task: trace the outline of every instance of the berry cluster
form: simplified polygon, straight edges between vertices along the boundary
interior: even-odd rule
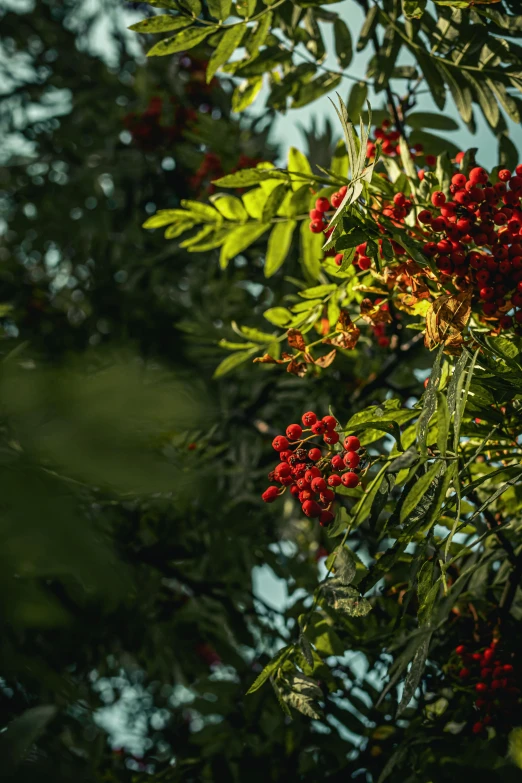
[[[337,210],[347,192],[347,186],[342,186],[339,190],[331,195],[330,199],[323,197],[318,198],[315,203],[315,206],[309,213],[311,221],[309,226],[311,233],[325,233],[326,237],[332,232],[327,227],[328,222],[327,213],[332,210]]]
[[[455,652],[462,666],[458,673],[459,679],[466,684],[473,685],[476,695],[474,705],[479,718],[473,725],[472,729],[474,734],[482,734],[489,725],[498,729],[507,730],[512,727],[514,719],[518,712],[521,692],[516,681],[514,664],[507,662],[507,654],[499,649],[498,640],[494,639],[488,647],[476,652],[469,652],[465,646],[461,644],[456,648]]]
[[[513,326],[513,318],[507,313],[515,307],[514,320],[522,325],[522,165],[518,165],[514,176],[508,169],[499,170],[497,183],[492,184],[487,172],[481,167],[472,168],[468,176],[460,172],[453,175],[449,189],[450,197],[438,190],[431,195],[432,208],[420,210],[418,216],[426,241],[422,249],[426,255],[435,259],[435,263],[443,278],[453,278],[457,289],[470,290],[484,317],[488,320],[498,319],[498,325],[502,330]]]
[[[302,424],[290,424],[286,430],[286,436],[279,435],[272,441],[272,446],[279,454],[281,461],[269,475],[270,480],[276,482],[279,486],[270,485],[261,496],[266,503],[272,502],[288,488],[301,504],[303,513],[309,518],[318,518],[321,526],[328,526],[334,519],[332,508],[335,495],[335,488],[342,484],[348,488],[355,488],[360,482],[357,472],[361,460],[359,439],[353,435],[345,437],[341,447],[337,420],[328,414],[320,420],[314,412],[308,411],[302,417]],[[322,438],[322,444],[313,443],[317,438]]]
[[[400,156],[401,152],[398,142],[400,138],[400,134],[398,130],[390,130],[392,124],[389,119],[384,119],[379,127],[374,130],[374,139],[367,142],[367,157],[371,159],[375,157],[378,141],[380,142],[382,154],[389,157]],[[424,155],[424,149],[422,144],[418,143],[412,146],[410,151],[416,156],[424,157],[424,161],[427,166],[434,166],[437,161],[436,156],[429,154]]]

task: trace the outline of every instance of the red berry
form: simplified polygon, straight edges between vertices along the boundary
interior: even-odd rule
[[[441,207],[446,201],[446,197],[444,193],[440,191],[437,191],[432,194],[431,199],[432,204],[437,207]]]
[[[305,475],[305,480],[311,483],[315,477],[319,477],[322,475],[320,469],[316,466],[315,465],[306,470]]]
[[[328,199],[324,197],[320,198],[318,198],[315,203],[315,209],[322,213],[327,212],[330,208],[330,203]]]
[[[514,667],[510,664],[506,664],[502,667],[504,672],[505,673],[509,674],[513,673],[514,669]]]
[[[343,261],[343,253],[339,253],[335,255],[334,260],[334,261],[337,266],[341,266]]]
[[[465,156],[465,152],[461,151],[459,151],[456,156],[455,158],[455,162],[458,164],[460,164],[464,158]]]
[[[344,467],[343,458],[339,455],[334,455],[331,460],[331,464],[334,469],[338,470],[342,470]]]
[[[283,451],[279,452],[279,456],[281,461],[286,462],[288,462],[289,458],[293,455],[293,451],[287,450],[289,451]]]
[[[330,431],[326,433],[325,432],[323,439],[328,445],[335,445],[339,440],[339,433],[338,433],[334,431]]]
[[[399,207],[405,206],[406,198],[403,192],[399,192],[394,195],[393,200],[395,205]]]
[[[296,482],[297,486],[301,491],[310,489],[311,487],[311,482],[304,477],[300,477]]]
[[[291,475],[292,470],[289,464],[285,462],[281,462],[275,468],[274,472],[278,478],[286,477]]]
[[[488,687],[485,683],[481,682],[480,682],[475,685],[475,690],[479,693],[483,693],[487,691]]]
[[[302,505],[302,510],[304,514],[308,517],[313,518],[321,516],[322,510],[318,503],[312,500],[306,500]]]
[[[503,169],[498,172],[498,177],[501,182],[507,182],[509,181],[511,177],[511,173],[508,169]]]
[[[359,465],[360,459],[359,455],[354,451],[347,451],[344,456],[343,461],[346,466],[353,469]]]
[[[273,448],[278,452],[284,451],[288,449],[289,443],[286,437],[280,435],[275,437],[272,443]]]
[[[324,223],[318,220],[314,220],[309,223],[309,228],[312,233],[320,233],[323,231],[324,227]]]
[[[354,472],[348,472],[342,475],[341,480],[344,486],[348,488],[355,488],[359,483],[359,477]]]
[[[462,668],[459,673],[459,677],[462,679],[465,679],[469,677],[470,673],[469,669],[465,668]]]
[[[320,514],[319,521],[320,525],[324,527],[328,526],[333,520],[335,515],[330,511],[326,510],[325,510]]]
[[[359,439],[355,436],[348,436],[344,441],[343,445],[345,450],[350,451],[358,451],[360,448],[360,443]]]
[[[466,651],[466,649],[464,645],[460,645],[456,647],[455,652],[460,656],[462,656]]]
[[[326,503],[330,503],[335,497],[335,493],[330,489],[327,488],[322,491],[321,490],[320,496],[321,502]]]
[[[470,181],[474,183],[482,184],[486,184],[488,180],[488,175],[486,171],[481,167],[476,167],[470,170],[469,177]]]
[[[317,415],[313,412],[310,411],[303,414],[302,419],[303,424],[308,428],[315,424],[317,420]]]
[[[314,434],[317,435],[321,435],[325,433],[327,429],[325,424],[321,421],[316,421],[316,423],[312,425],[311,429]]]
[[[313,500],[313,494],[310,490],[306,489],[301,491],[300,491],[298,495],[299,502],[302,504],[307,500]]]
[[[316,476],[312,481],[311,487],[314,492],[318,493],[326,489],[327,489],[327,484],[325,480],[322,476]]]
[[[274,486],[269,486],[262,495],[263,502],[269,503],[273,502],[277,497],[279,493],[279,489]]]
[[[321,459],[322,455],[322,454],[319,448],[312,448],[308,453],[308,458],[314,462],[316,462]]]
[[[286,434],[289,440],[293,441],[297,440],[301,437],[302,433],[302,427],[297,424],[290,424],[286,430]]]
[[[451,180],[452,184],[456,186],[457,187],[464,187],[467,181],[467,179],[465,175],[461,173],[456,173],[458,174],[453,175]],[[471,180],[471,176],[470,174],[470,178]]]
[[[329,430],[334,430],[337,424],[337,421],[334,416],[328,415],[322,418],[323,423],[326,425]]]
[[[328,478],[328,482],[327,482],[329,486],[334,487],[339,486],[342,482],[341,478],[339,475],[333,474]]]
[[[370,268],[371,264],[371,260],[369,257],[365,256],[361,256],[358,261],[359,268],[364,271]]]
[[[494,289],[490,286],[488,286],[480,289],[480,295],[481,299],[486,300],[486,301],[491,300],[495,297],[495,293]]]
[[[502,316],[499,321],[500,327],[503,329],[508,329],[512,327],[513,321],[511,317],[509,316]]]
[[[331,197],[331,204],[334,209],[336,209],[341,206],[342,200],[343,200],[343,196],[339,193],[333,193]]]
[[[419,211],[418,218],[419,222],[423,223],[424,224],[429,224],[432,219],[432,215],[430,211],[426,209]]]
[[[297,484],[293,484],[290,488],[290,491],[293,496],[299,496],[300,492],[298,487]]]
[[[483,730],[483,723],[479,721],[480,722],[477,722],[473,725],[472,730],[474,734],[480,734]]]
[[[316,209],[312,209],[309,213],[309,217],[313,220],[318,220],[322,222],[323,220],[323,213]]]

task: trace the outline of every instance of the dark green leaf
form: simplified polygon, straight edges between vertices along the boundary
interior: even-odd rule
[[[361,81],[353,84],[348,98],[347,107],[348,116],[352,121],[356,121],[361,114],[361,110],[366,104],[368,89],[367,84]]]
[[[280,650],[265,667],[247,691],[247,695],[253,693],[259,689],[278,668],[283,660],[293,648],[293,645],[288,645]]]
[[[422,130],[427,127],[442,130],[459,130],[459,125],[452,118],[439,114],[431,112],[415,112],[407,114],[406,123],[413,128]]]
[[[335,19],[334,26],[335,48],[338,61],[341,68],[346,69],[351,63],[353,56],[353,51],[352,40],[350,31],[345,22],[340,19]]]
[[[271,277],[281,266],[285,260],[291,245],[293,233],[297,225],[296,221],[289,220],[285,222],[277,223],[273,229],[269,238],[264,271],[266,277]]]
[[[435,479],[440,471],[441,463],[437,461],[431,465],[424,475],[420,477],[409,491],[402,504],[400,514],[400,522],[404,522],[410,515],[423,499],[428,490],[433,484]]]
[[[146,56],[163,56],[168,55],[193,48],[204,40],[207,36],[216,31],[216,27],[210,26],[204,28],[197,26],[182,30],[178,35],[163,40],[154,45],[148,52]]]
[[[185,16],[163,15],[156,15],[143,20],[130,26],[129,29],[139,33],[157,33],[180,29],[188,26],[192,24],[192,20]]]
[[[0,751],[2,755],[2,768],[4,774],[11,773],[27,756],[33,744],[43,733],[47,726],[57,713],[57,707],[53,705],[42,705],[28,709],[8,724],[6,731],[0,735]]]
[[[220,66],[227,62],[236,49],[240,45],[246,30],[245,24],[238,24],[231,27],[224,32],[220,40],[209,61],[206,73],[206,80],[208,84],[211,81]]]

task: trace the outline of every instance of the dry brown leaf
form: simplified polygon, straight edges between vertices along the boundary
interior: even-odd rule
[[[425,346],[430,349],[442,343],[449,348],[458,349],[463,339],[458,339],[465,328],[471,313],[471,292],[464,292],[456,296],[447,294],[440,296],[431,306],[426,315]]]
[[[418,315],[425,316],[430,306],[430,304],[428,300],[430,295],[428,290],[428,292],[417,295],[405,293],[400,293],[394,301],[397,308],[406,312],[412,315]]]
[[[287,333],[287,337],[289,346],[300,351],[306,351],[306,344],[302,334],[299,330],[295,329],[289,329]]]
[[[339,333],[334,338],[324,341],[330,344],[348,350],[354,349],[358,341],[360,334],[359,328],[353,324],[349,315],[346,311],[342,310],[336,325],[336,329]]]
[[[315,364],[323,368],[326,368],[331,365],[334,360],[336,356],[336,349],[334,348],[331,352],[315,360]]]
[[[303,377],[306,373],[307,369],[307,365],[305,363],[301,363],[293,360],[287,365],[287,372],[297,375],[299,377]]]
[[[370,299],[363,299],[360,306],[361,317],[373,326],[383,323],[391,323],[392,319],[389,310],[383,308],[382,306],[373,304]]]

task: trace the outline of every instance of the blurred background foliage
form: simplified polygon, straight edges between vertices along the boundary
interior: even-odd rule
[[[218,340],[235,338],[229,321],[256,326],[267,306],[295,290],[290,278],[302,275],[297,260],[266,286],[260,250],[254,248],[221,272],[212,253],[190,255],[140,226],[147,215],[211,193],[211,179],[261,159],[277,159],[269,137],[271,113],[255,120],[230,114],[231,86],[225,81],[204,83],[204,48],[146,65],[138,43],[125,27],[135,19],[115,0],[48,0],[20,5],[1,0],[1,245],[0,512],[1,552],[0,728],[3,776],[16,781],[129,781],[145,777],[160,781],[260,781],[375,780],[395,731],[387,705],[372,713],[377,684],[366,676],[368,665],[384,673],[381,632],[395,621],[396,601],[379,597],[365,628],[366,656],[334,658],[336,675],[346,681],[346,692],[331,700],[326,720],[321,723],[296,715],[290,723],[268,689],[244,699],[244,693],[274,651],[286,642],[317,581],[328,542],[317,527],[296,518],[291,507],[271,510],[258,501],[273,459],[269,443],[282,426],[310,407],[326,413],[330,403],[340,417],[392,393],[404,402],[418,396],[431,358],[414,346],[405,359],[387,364],[385,376],[359,393],[386,355],[362,338],[358,352],[346,353],[324,379],[320,371],[306,382],[270,367],[245,367],[225,380],[211,380],[223,353]],[[310,159],[322,164],[332,131],[307,132]],[[268,573],[285,601],[258,590],[259,576]],[[356,647],[364,631],[349,622],[344,631]],[[447,738],[449,755],[459,752],[459,738]],[[395,577],[408,581],[408,563],[403,562]]]

